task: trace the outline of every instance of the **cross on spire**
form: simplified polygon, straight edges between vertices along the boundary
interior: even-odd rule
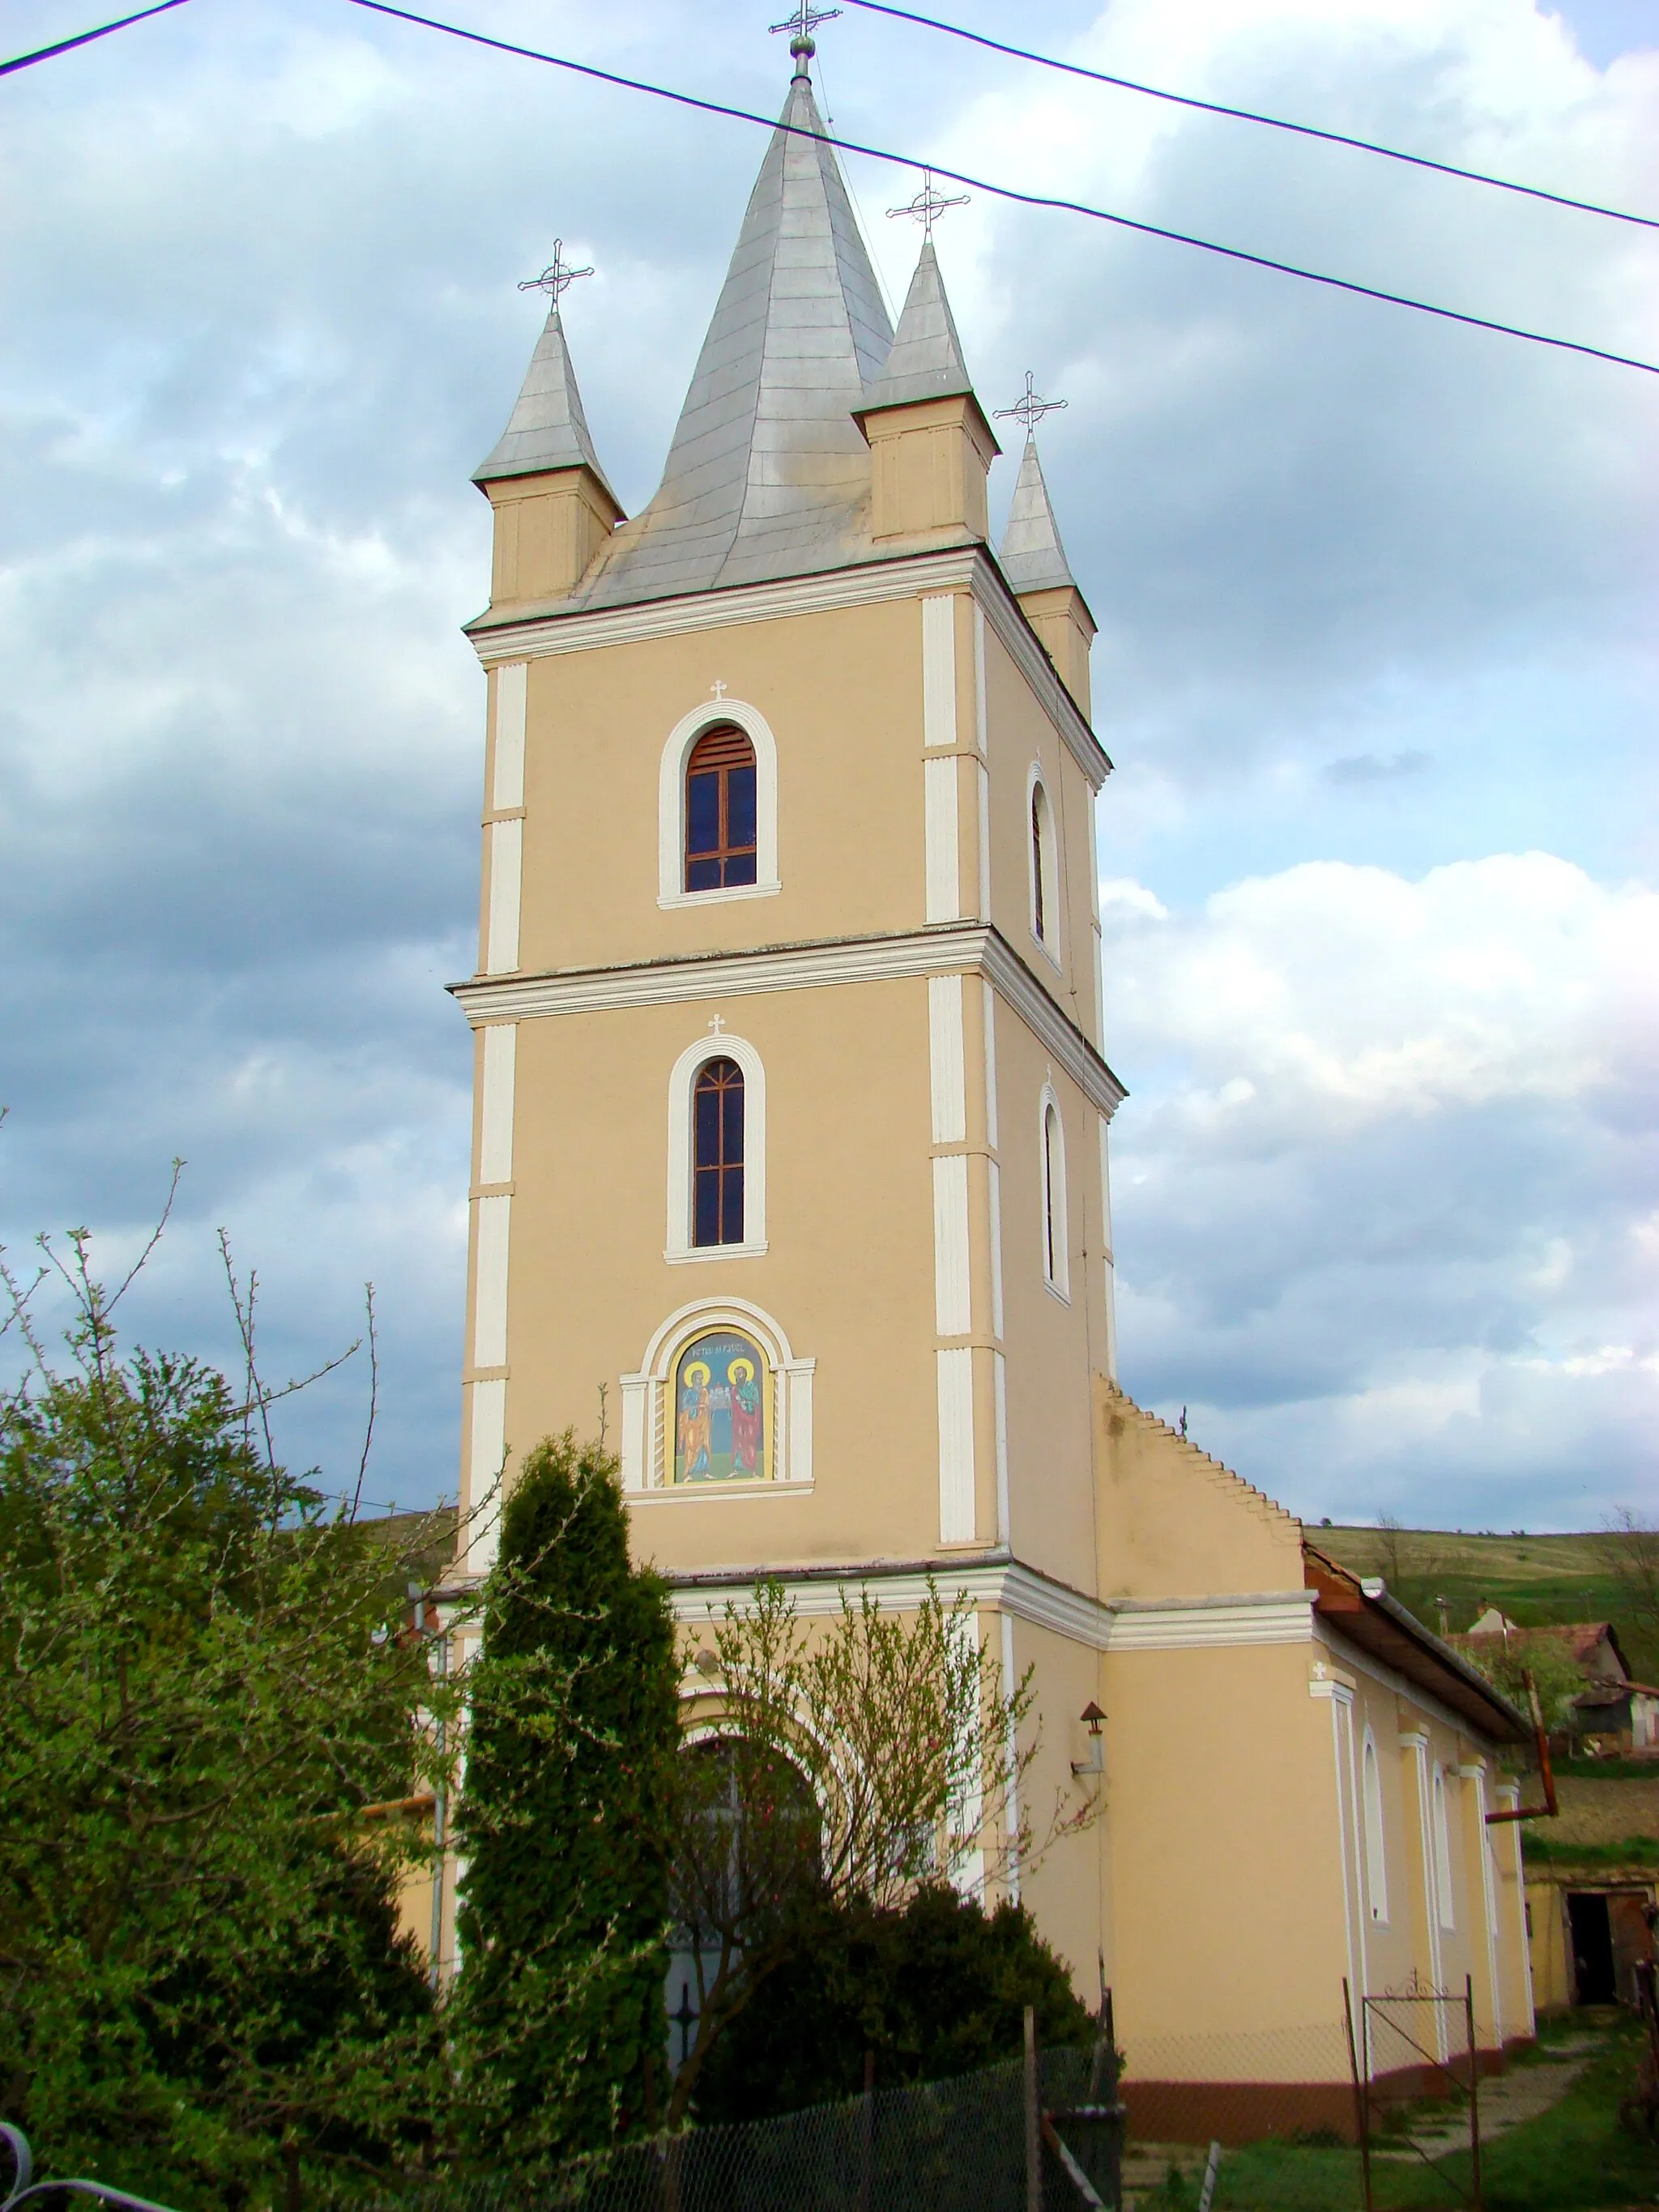
[[[811,33],[820,23],[839,16],[842,10],[836,7],[823,8],[814,7],[810,0],[799,0],[794,13],[789,17],[769,27],[773,35],[787,32],[792,33],[789,51],[797,64],[796,76],[807,75],[805,65],[816,52],[816,44]]]
[[[538,289],[550,295],[556,306],[563,293],[575,280],[594,274],[593,267],[571,268],[563,260],[562,239],[556,239],[553,259],[537,278],[520,281],[517,288],[522,292]]]
[[[949,198],[940,194],[933,185],[931,170],[924,167],[922,188],[909,203],[886,210],[889,219],[908,217],[920,221],[923,225],[925,237],[930,239],[933,227],[939,216],[948,209],[969,204],[970,196],[966,194]]]
[[[1043,398],[1035,393],[1033,373],[1028,370],[1025,378],[1025,392],[1015,404],[1007,409],[994,410],[994,420],[1010,417],[1021,421],[1029,439],[1034,433],[1036,422],[1048,412],[1066,408],[1068,403],[1065,399],[1053,400]]]

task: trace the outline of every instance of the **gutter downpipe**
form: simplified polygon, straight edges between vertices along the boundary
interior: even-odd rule
[[[1544,1804],[1534,1807],[1519,1806],[1487,1812],[1484,1817],[1487,1826],[1559,1815],[1559,1808],[1544,1718],[1534,1678],[1529,1671],[1523,1675],[1532,1713]]]

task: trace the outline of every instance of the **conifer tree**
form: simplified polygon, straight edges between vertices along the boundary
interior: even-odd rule
[[[466,1860],[457,2024],[468,2079],[465,2101],[479,2148],[522,2168],[543,2166],[574,2151],[598,2149],[653,2124],[668,2046],[665,2002],[678,1695],[674,1626],[665,1583],[631,1565],[616,1458],[567,1431],[530,1454],[503,1512],[500,1556],[483,1597],[483,1653],[467,1677],[471,1721],[459,1844]]]

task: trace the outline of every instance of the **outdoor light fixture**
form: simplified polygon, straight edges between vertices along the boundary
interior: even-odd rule
[[[1087,1725],[1090,1739],[1089,1757],[1084,1762],[1071,1761],[1071,1768],[1074,1777],[1103,1773],[1103,1741],[1101,1727],[1107,1715],[1091,1699],[1079,1717]]]

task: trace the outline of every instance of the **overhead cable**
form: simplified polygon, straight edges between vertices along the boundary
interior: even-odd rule
[[[101,39],[122,28],[185,3],[185,0],[159,0],[157,3],[122,18],[34,51],[0,62],[0,76],[13,73]]]
[[[1352,136],[1222,103],[1199,99],[1021,48],[977,32],[878,0],[847,0],[847,4],[943,33],[994,52],[1065,74],[1188,108],[1359,150],[1395,161],[1628,224],[1659,229],[1659,218],[1644,216],[1482,173]]]
[[[349,4],[500,52],[545,64],[569,73],[698,111],[793,134],[895,166],[921,170],[1017,204],[1068,212],[1348,294],[1539,345],[1659,375],[1659,364],[1324,273],[1066,198],[1025,191],[915,156],[845,138],[830,131],[816,132],[767,116],[476,32],[378,0],[349,0]]]

